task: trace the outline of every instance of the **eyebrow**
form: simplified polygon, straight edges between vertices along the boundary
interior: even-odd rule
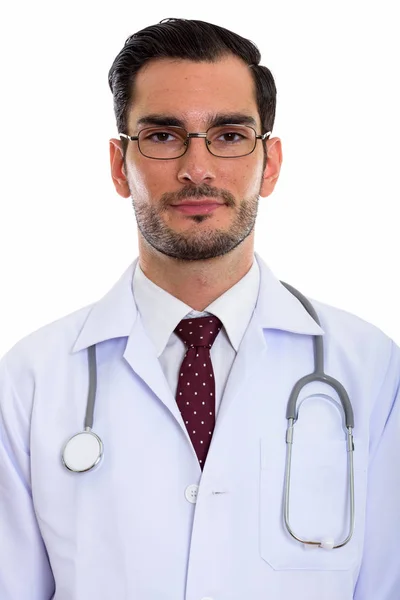
[[[250,115],[239,112],[233,113],[218,113],[211,116],[207,119],[206,127],[219,126],[227,124],[236,124],[249,125],[257,128],[257,121]],[[137,126],[143,125],[152,126],[178,126],[186,129],[185,121],[171,115],[155,114],[150,114],[142,117],[137,121]]]

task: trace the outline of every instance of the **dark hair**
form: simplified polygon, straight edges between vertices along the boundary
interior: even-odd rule
[[[263,132],[272,131],[275,118],[276,100],[276,88],[273,76],[267,67],[259,65],[261,55],[254,43],[220,26],[197,20],[175,19],[164,19],[158,24],[147,27],[132,35],[126,40],[124,46],[115,59],[109,71],[108,82],[113,95],[114,109],[118,131],[127,133],[128,112],[133,100],[134,81],[139,70],[147,61],[157,58],[178,58],[200,62],[214,62],[229,54],[237,55],[250,67],[256,87],[256,99]],[[124,162],[128,140],[122,137],[122,143]]]

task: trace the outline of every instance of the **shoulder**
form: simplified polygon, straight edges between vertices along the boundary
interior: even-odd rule
[[[64,355],[71,350],[75,341],[86,321],[95,303],[92,303],[43,326],[23,337],[12,346],[0,360],[0,365],[7,365],[8,369],[13,371],[14,375],[18,375],[18,371],[23,368],[26,371],[27,366],[33,369],[39,364],[43,364],[60,351],[62,351]]]
[[[366,342],[387,346],[391,344],[392,339],[375,325],[350,312],[310,298],[310,300],[318,315],[322,328],[325,332],[325,336],[334,340],[339,344],[341,340],[347,344],[348,343],[359,349],[360,345]]]
[[[391,338],[375,325],[349,312],[315,300],[310,299],[319,317],[321,326],[325,333],[324,338],[326,350],[329,354],[335,356],[335,361],[342,367],[354,370],[373,381],[378,391],[384,380],[389,377],[395,382],[400,378],[400,348]]]

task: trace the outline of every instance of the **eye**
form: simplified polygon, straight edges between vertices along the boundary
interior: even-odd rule
[[[241,144],[244,142],[246,142],[252,138],[253,130],[245,126],[235,125],[231,125],[227,124],[229,125],[219,127],[211,128],[209,131],[209,137],[210,141],[216,144],[228,146],[228,145]]]
[[[153,131],[147,132],[147,134],[143,138],[147,140],[156,143],[164,143],[174,141],[176,140],[176,136],[170,132],[166,131],[158,130],[160,131]]]
[[[220,135],[218,139],[224,142],[236,142],[241,140],[245,137],[237,132],[231,131],[233,132],[225,132]]]

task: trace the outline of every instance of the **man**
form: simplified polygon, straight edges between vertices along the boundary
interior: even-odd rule
[[[110,68],[109,81],[113,93],[119,138],[110,140],[111,173],[117,193],[132,200],[138,225],[139,255],[105,298],[33,333],[16,344],[0,362],[0,599],[5,600],[287,600],[394,600],[400,597],[400,560],[396,542],[400,533],[400,471],[395,463],[400,451],[400,349],[377,328],[343,311],[312,301],[319,324],[292,292],[280,283],[254,249],[254,230],[259,198],[273,193],[282,163],[281,140],[271,136],[277,89],[254,44],[225,29],[199,21],[171,19],[145,29],[130,37]],[[296,382],[314,371],[313,343],[316,339],[317,366],[344,386],[330,387],[325,376],[303,386],[298,397],[289,489],[285,484],[287,445],[287,403]],[[354,525],[352,511],[351,433],[354,437]],[[343,418],[341,400],[348,411]]]

